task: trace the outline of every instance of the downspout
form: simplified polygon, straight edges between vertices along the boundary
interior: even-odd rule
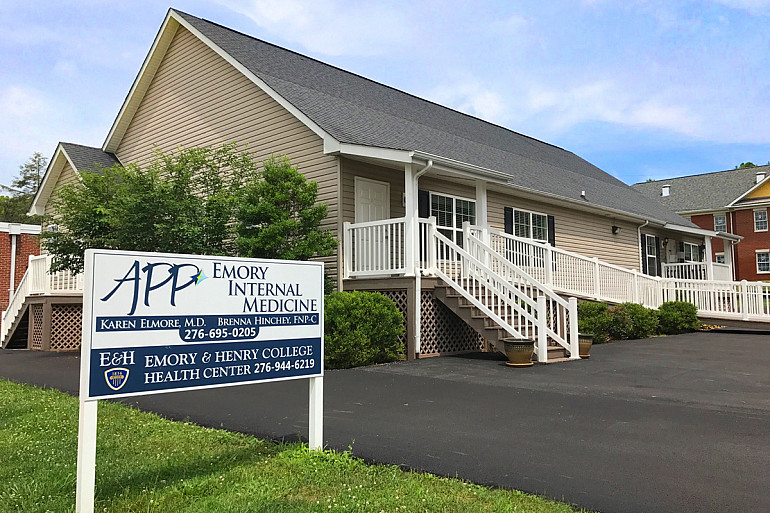
[[[9,288],[9,305],[10,307],[10,302],[13,298],[15,290],[15,267],[17,240],[17,234],[10,234],[11,240],[11,251]]]
[[[419,224],[419,200],[416,196],[417,216],[413,211],[412,214],[416,227],[414,234],[415,238],[412,247],[414,254],[413,260],[415,264],[414,269],[415,278],[414,315],[414,343],[415,357],[420,353],[421,333],[421,274],[419,262],[419,245],[420,241]],[[412,193],[418,196],[418,179],[433,167],[433,162],[430,158],[425,167],[413,175]]]
[[[638,233],[637,240],[640,245],[639,250],[640,248],[639,255],[639,272],[641,273],[644,267],[643,264],[642,259],[641,236],[641,229],[649,225],[649,220],[646,220],[644,224],[640,225],[638,228]]]

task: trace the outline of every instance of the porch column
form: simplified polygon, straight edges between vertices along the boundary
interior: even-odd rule
[[[713,264],[712,245],[710,236],[705,236],[705,252],[706,274],[706,280],[713,280],[714,273],[713,272]]]
[[[733,252],[733,242],[725,239],[723,240],[724,252],[725,264],[729,265],[730,280],[736,280],[734,269]]]
[[[487,182],[483,180],[476,180],[475,184],[476,198],[476,225],[483,227],[487,227],[487,213],[488,209],[487,202]]]
[[[407,276],[414,276],[415,268],[417,264],[416,251],[415,251],[418,234],[418,220],[419,216],[418,205],[418,190],[417,181],[414,175],[413,167],[410,162],[405,165],[405,223],[404,246],[405,267]]]

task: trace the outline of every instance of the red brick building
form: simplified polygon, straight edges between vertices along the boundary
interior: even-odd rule
[[[736,280],[761,281],[770,281],[770,232],[768,228],[768,209],[770,205],[770,164],[761,167],[739,169],[639,183],[632,186],[638,191],[650,197],[654,197],[701,228],[734,234],[743,238],[739,243],[732,245],[720,239],[714,238],[712,244],[712,255],[716,263],[732,260]],[[681,261],[695,261],[695,252],[686,250],[691,248],[681,248]],[[698,250],[698,257],[702,260],[704,248]]]
[[[0,223],[0,310],[4,311],[8,306],[10,299],[24,274],[28,265],[29,257],[41,254],[38,236],[41,230],[41,226],[15,223]]]

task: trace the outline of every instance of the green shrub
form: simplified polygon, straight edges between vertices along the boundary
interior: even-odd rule
[[[404,347],[399,338],[404,332],[404,318],[393,301],[378,293],[364,292],[333,292],[325,297],[325,363],[327,368],[338,369],[396,361],[403,355]]]
[[[696,330],[700,328],[701,324],[697,317],[697,307],[691,303],[679,301],[664,302],[658,309],[659,323],[659,329],[662,334],[677,334],[684,333]]]
[[[645,307],[636,303],[627,302],[621,304],[610,311],[611,320],[609,326],[609,334],[612,338],[620,340],[646,338],[657,332],[658,326],[658,316],[656,311]]]
[[[607,342],[609,338],[609,330],[610,317],[607,303],[583,301],[578,304],[578,327],[580,333],[593,334],[593,343],[598,344]]]

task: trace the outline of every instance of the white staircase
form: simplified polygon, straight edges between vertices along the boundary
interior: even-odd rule
[[[496,252],[473,233],[469,226],[465,227],[461,246],[448,238],[437,230],[435,218],[420,221],[419,229],[421,270],[425,274],[439,277],[453,293],[438,292],[439,297],[455,294],[464,301],[459,306],[468,306],[487,318],[485,338],[502,352],[503,346],[502,341],[506,336],[521,339],[531,339],[535,341],[536,356],[539,362],[547,362],[549,358],[549,347],[562,347],[570,359],[578,359],[577,301],[573,298],[566,300],[523,270]]]
[[[28,267],[19,284],[7,308],[2,315],[2,324],[0,328],[0,346],[5,347],[22,317],[27,305],[27,299],[32,296],[57,295],[82,295],[83,287],[83,274],[74,275],[68,271],[49,272],[51,265],[51,255],[41,255],[39,256],[30,256]]]

